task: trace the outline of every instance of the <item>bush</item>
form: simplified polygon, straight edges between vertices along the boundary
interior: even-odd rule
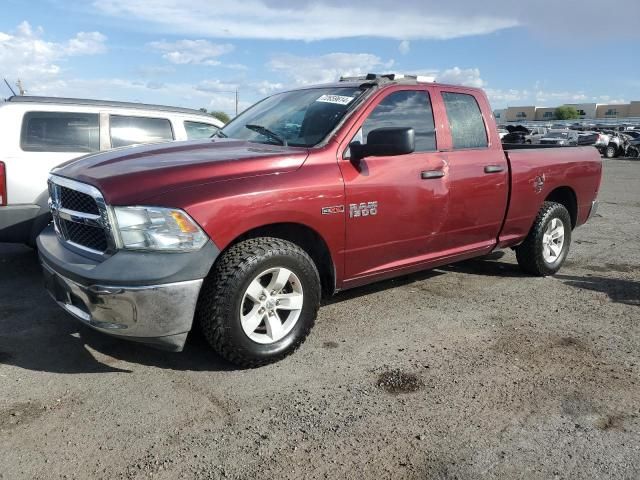
[[[575,107],[569,106],[561,106],[556,109],[555,114],[555,118],[558,120],[565,120],[578,119],[581,117]]]
[[[207,111],[206,108],[200,108],[200,109],[203,113],[207,113],[210,115],[226,124],[227,123],[232,119],[229,115],[222,111]]]

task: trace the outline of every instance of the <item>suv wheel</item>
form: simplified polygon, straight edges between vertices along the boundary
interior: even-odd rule
[[[263,237],[238,243],[225,252],[215,265],[203,286],[196,313],[196,319],[210,345],[222,356],[234,364],[245,367],[254,367],[280,360],[298,348],[313,327],[319,306],[321,289],[319,275],[315,264],[305,251],[293,243],[279,239]]]
[[[607,148],[605,150],[605,157],[609,159],[613,158],[615,157],[617,152],[617,148],[615,145],[611,144],[607,146]]]
[[[561,267],[568,255],[571,239],[572,227],[570,215],[563,205],[553,202],[544,202],[529,233],[524,242],[515,249],[518,263],[521,269],[527,273],[538,276],[546,276],[555,274]]]

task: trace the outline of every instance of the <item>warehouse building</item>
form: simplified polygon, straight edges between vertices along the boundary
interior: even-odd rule
[[[630,104],[598,104],[596,111],[596,118],[601,119],[610,119],[625,118],[629,117]]]
[[[506,109],[506,121],[513,122],[520,121],[518,122],[534,121],[536,118],[536,106],[524,106],[522,107],[510,107]]]
[[[538,121],[542,121],[553,120],[555,117],[555,108],[536,108],[535,111],[535,120]]]
[[[594,103],[578,104],[565,104],[574,108],[578,111],[581,119],[609,119],[640,118],[640,101],[633,101],[628,104],[598,104]],[[556,107],[520,106],[497,110],[493,114],[498,122],[518,122],[541,121],[551,121],[555,119],[555,113]]]

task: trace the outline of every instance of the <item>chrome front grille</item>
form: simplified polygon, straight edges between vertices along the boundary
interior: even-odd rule
[[[89,195],[67,187],[60,186],[60,199],[61,207],[74,211],[82,212],[97,215],[99,215],[99,210],[94,198]]]
[[[56,232],[61,241],[72,247],[97,255],[104,255],[115,248],[109,220],[109,213],[103,197],[99,190],[92,186],[50,174],[49,183],[49,190],[50,198],[49,203],[53,218]]]

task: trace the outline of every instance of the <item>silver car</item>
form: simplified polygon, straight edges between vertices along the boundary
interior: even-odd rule
[[[571,130],[551,130],[540,140],[540,144],[545,145],[570,146],[578,146],[578,132]]]

